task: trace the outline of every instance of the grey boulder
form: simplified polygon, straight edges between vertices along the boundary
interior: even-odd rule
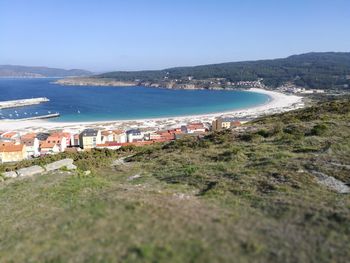
[[[24,168],[17,170],[17,173],[19,177],[26,177],[41,174],[42,174],[46,171],[43,168],[37,165],[36,166],[32,166],[27,168]]]
[[[76,166],[75,168],[71,168],[76,165],[73,164],[73,159],[71,159],[67,158],[67,159],[60,160],[46,165],[45,168],[47,172],[48,172],[60,169],[64,167],[67,167],[68,170],[76,169]]]
[[[15,171],[12,171],[8,172],[4,172],[3,174],[4,178],[16,178],[17,177],[17,173]]]

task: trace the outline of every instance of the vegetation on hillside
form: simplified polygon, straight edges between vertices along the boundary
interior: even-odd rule
[[[0,77],[60,77],[83,76],[88,76],[93,74],[92,72],[84,70],[78,69],[71,69],[69,70],[56,68],[40,67],[21,66],[15,65],[0,65]]]
[[[112,72],[99,75],[95,78],[109,78],[116,79],[120,81],[141,81],[159,82],[164,81],[164,77],[168,81],[178,79],[184,79],[191,76],[195,79],[200,80],[215,78],[224,78],[228,81],[234,82],[241,81],[254,81],[262,78],[266,86],[276,87],[286,82],[291,82],[299,86],[310,88],[334,89],[336,88],[343,89],[350,86],[350,53],[341,53],[329,52],[327,53],[309,53],[300,55],[296,55],[281,59],[240,62],[218,64],[189,67],[185,67],[171,68],[162,70],[146,71],[124,72]]]
[[[77,173],[62,171],[25,180],[7,180],[0,184],[1,223],[0,228],[0,259],[4,262],[156,262],[248,262],[346,262],[350,256],[350,196],[338,193],[332,189],[320,184],[313,172],[323,173],[350,184],[350,99],[328,101],[310,108],[261,118],[245,125],[241,131],[212,133],[203,139],[189,137],[166,144],[158,144],[137,148],[128,148],[116,151],[100,150],[69,155],[75,159],[79,169]],[[29,161],[13,165],[1,166],[0,171],[30,165]],[[68,155],[64,155],[33,161],[39,165]],[[112,161],[123,156],[127,158],[124,164],[111,167]],[[93,173],[87,176],[80,172],[88,169]]]

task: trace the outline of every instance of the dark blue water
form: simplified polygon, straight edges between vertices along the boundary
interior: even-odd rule
[[[243,91],[219,91],[197,90],[173,90],[143,87],[107,87],[85,86],[61,86],[53,84],[54,79],[0,79],[0,101],[38,97],[48,97],[50,102],[38,105],[12,109],[0,110],[0,118],[7,119],[23,118],[58,112],[62,116],[51,121],[92,121],[136,119],[190,115],[219,112],[250,107],[266,103],[269,98],[267,95]]]

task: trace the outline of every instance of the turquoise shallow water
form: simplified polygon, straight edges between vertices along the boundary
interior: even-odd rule
[[[150,118],[180,116],[202,114],[227,111],[252,107],[266,103],[269,99],[268,95],[242,91],[183,90],[173,90],[143,87],[123,87],[69,86],[59,86],[51,83],[55,79],[0,79],[0,101],[16,99],[20,99],[36,97],[48,97],[50,102],[38,105],[14,109],[0,110],[0,118],[22,118],[36,116],[49,113],[59,112],[62,116],[51,121],[71,122],[76,121],[94,121],[117,120]]]

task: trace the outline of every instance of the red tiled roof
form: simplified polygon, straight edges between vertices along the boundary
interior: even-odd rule
[[[238,126],[242,125],[241,124],[241,122],[239,121],[235,121],[234,120],[233,125]]]
[[[21,138],[21,143],[27,146],[33,146],[34,144],[34,139],[28,138],[23,138],[25,139]]]
[[[35,133],[28,133],[23,135],[22,134],[21,139],[33,139],[38,135]]]
[[[0,144],[0,152],[22,152],[23,150],[24,145],[22,144],[14,145],[16,144],[8,143],[4,143]]]
[[[61,137],[65,136],[69,136],[72,135],[68,132],[54,132],[50,135],[53,136],[61,136]]]
[[[169,132],[167,131],[157,131],[156,134],[158,134],[162,136],[164,136],[165,134],[165,136],[169,134]]]
[[[110,131],[103,131],[102,130],[101,135],[106,136],[107,136],[113,133]]]
[[[192,130],[195,129],[203,129],[204,127],[203,123],[191,123],[187,125],[187,128]]]
[[[113,130],[112,133],[116,135],[124,134],[126,132],[122,130]]]
[[[114,135],[119,135],[125,133],[125,131],[121,130],[105,130],[100,133],[104,136],[105,136],[113,134]]]
[[[46,140],[46,142],[51,143],[60,144],[62,140],[64,137],[60,136],[51,136],[53,135],[49,136]]]
[[[4,146],[13,145],[16,143],[12,142],[4,142],[0,141],[0,147]]]
[[[47,141],[44,141],[44,142],[40,144],[40,148],[53,148],[56,144],[56,143],[49,141],[51,142]]]
[[[15,132],[10,132],[8,133],[2,134],[2,137],[5,138],[9,139],[18,134]]]

